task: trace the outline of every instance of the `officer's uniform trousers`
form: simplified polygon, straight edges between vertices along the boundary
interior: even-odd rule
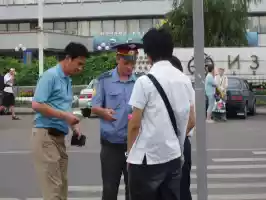
[[[41,185],[43,200],[67,200],[68,188],[67,176],[68,162],[68,156],[66,152],[65,139],[64,134],[58,134],[58,136],[55,136],[48,134],[48,129],[40,128],[33,128],[32,139],[34,162],[35,168],[37,173],[37,177]]]
[[[117,200],[117,198],[122,172],[124,176],[125,190],[125,192],[126,200],[129,200],[128,189],[128,179],[127,166],[125,153],[127,150],[127,145],[125,144],[115,144],[111,143],[107,140],[101,139],[101,149],[100,156],[102,171],[103,189],[102,200]]]

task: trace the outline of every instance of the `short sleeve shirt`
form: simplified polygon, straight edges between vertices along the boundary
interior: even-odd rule
[[[145,155],[147,160],[148,165],[164,163],[168,162],[181,156],[181,149],[180,144],[182,144],[183,146],[186,135],[186,128],[188,123],[191,100],[191,98],[187,90],[189,83],[191,84],[191,80],[179,70],[173,67],[169,61],[161,61],[154,64],[149,72],[155,77],[163,88],[170,102],[174,112],[179,130],[181,134],[179,138],[176,135],[172,126],[168,112],[162,99],[156,88],[147,76],[141,76],[136,82],[129,103],[132,106],[143,110],[143,116],[141,122],[141,127],[139,131],[139,134],[129,154],[127,161],[128,163],[137,164],[141,164]]]
[[[127,81],[121,81],[117,72],[117,68],[103,74],[98,78],[98,82],[95,95],[93,96],[92,103],[92,107],[98,107],[109,108],[114,109],[115,113],[113,117],[117,119],[114,121],[107,121],[103,119],[100,119],[100,127],[101,139],[106,140],[111,143],[120,144],[126,144],[127,140],[128,116],[132,111],[132,108],[128,104],[132,91],[135,82],[135,78],[132,74]]]
[[[65,75],[60,65],[51,68],[45,72],[40,78],[37,84],[34,96],[33,101],[46,104],[57,110],[68,112],[72,112],[72,105],[73,97],[71,81],[70,77]],[[67,122],[61,119],[53,118],[44,116],[40,113],[37,112],[35,116],[35,128],[55,128],[67,134],[69,129]]]
[[[207,96],[210,96],[215,94],[215,88],[214,86],[216,82],[215,81],[214,77],[209,73],[208,73],[205,80],[205,91]]]

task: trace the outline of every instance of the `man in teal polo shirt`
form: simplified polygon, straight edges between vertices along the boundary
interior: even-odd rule
[[[36,88],[32,104],[32,107],[36,112],[32,137],[34,161],[35,167],[42,191],[43,196],[43,200],[66,200],[68,191],[67,178],[68,156],[66,152],[65,140],[65,135],[67,135],[70,126],[75,134],[80,134],[77,124],[79,123],[79,119],[72,114],[72,102],[73,96],[70,76],[82,72],[85,65],[85,62],[88,51],[84,45],[76,43],[69,43],[64,51],[66,58],[55,66],[43,73],[38,82]]]

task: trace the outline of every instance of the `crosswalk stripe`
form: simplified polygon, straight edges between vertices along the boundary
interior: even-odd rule
[[[266,194],[266,193],[263,193],[259,194],[242,194],[226,195],[208,195],[208,200],[265,200]],[[197,200],[197,195],[192,195],[192,198],[193,200]],[[99,199],[94,199],[97,200],[101,200]]]
[[[217,162],[255,162],[262,161],[266,161],[266,158],[216,158],[212,159],[212,161]]]
[[[266,155],[266,151],[253,151],[252,153],[256,155]]]
[[[211,170],[220,169],[231,169],[229,170],[236,169],[264,169],[266,168],[266,164],[257,165],[253,164],[255,165],[209,165],[208,164],[207,169]],[[196,168],[196,166],[192,166],[192,170],[195,170]]]
[[[208,179],[233,179],[250,178],[266,178],[266,174],[265,173],[261,173],[245,174],[234,174],[230,173],[232,174],[207,174]],[[197,174],[193,173],[191,173],[191,177],[192,179],[196,179],[197,178]],[[121,180],[124,180],[124,177],[121,177]]]
[[[20,200],[17,198],[0,198],[0,200]]]
[[[257,173],[255,174],[207,174],[208,179],[233,179],[250,178],[266,178],[266,174]],[[192,179],[196,179],[197,177],[198,176],[194,173],[192,173],[191,176]]]
[[[208,189],[226,189],[243,188],[266,188],[266,183],[228,183],[212,183],[208,184]],[[101,192],[102,190],[102,186],[100,185],[98,186],[70,186],[69,188],[69,192]],[[197,189],[197,184],[191,184],[191,189]],[[120,190],[124,190],[125,186],[126,185],[121,184],[120,186]]]
[[[102,200],[102,197],[82,197],[80,198],[68,198],[68,200]],[[118,196],[117,200],[124,200],[125,198],[125,196],[123,195],[118,195]],[[28,198],[25,200],[43,200],[43,198]],[[0,200],[2,200],[1,198]],[[5,200],[4,198],[3,200]],[[18,200],[17,198],[16,200]]]
[[[263,193],[259,194],[243,194],[225,195],[208,195],[208,200],[265,200],[266,194],[266,193]],[[68,198],[68,200],[100,200],[103,198],[99,197],[84,197],[80,198]],[[125,196],[123,195],[118,195],[118,199],[116,200],[124,200],[125,198]],[[44,200],[41,198],[28,198],[25,200]],[[192,195],[192,199],[195,200],[197,200],[197,195]],[[11,199],[14,200],[19,200],[17,199]],[[4,199],[6,200],[10,200],[8,199]],[[1,200],[5,200],[3,199],[0,199]]]
[[[68,189],[69,192],[101,192],[102,190],[102,185],[84,185],[82,186],[69,186]],[[120,184],[119,188],[120,190],[123,189],[124,191],[125,186],[124,184]]]
[[[245,188],[266,188],[266,183],[251,183],[253,184],[249,183],[211,183],[213,184],[208,184],[208,189],[228,189]],[[197,184],[191,184],[191,189],[197,189]],[[266,199],[266,196],[265,197]]]

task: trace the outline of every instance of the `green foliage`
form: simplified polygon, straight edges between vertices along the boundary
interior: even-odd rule
[[[216,0],[203,0],[204,4],[204,17],[205,39],[205,47],[211,47],[238,46],[246,46],[247,44],[246,33],[248,21],[248,9],[250,3],[260,3],[261,0]],[[179,4],[177,4],[178,0],[174,0],[173,4],[173,8],[171,12],[166,15],[167,21],[163,26],[171,31],[176,46],[181,47],[193,47],[193,21],[192,0],[184,0]]]
[[[93,55],[87,59],[86,64],[84,71],[80,74],[72,77],[73,85],[80,85],[87,84],[94,78],[98,76],[102,73],[111,69],[115,68],[116,64],[115,55],[114,53],[103,53],[101,54],[97,54]],[[29,86],[36,85],[39,76],[38,69],[38,60],[33,60],[32,65],[26,65],[22,64],[19,60],[13,58],[7,57],[5,58],[0,58],[0,73],[2,73],[8,69],[15,68],[17,73],[16,76],[16,85],[25,86]],[[54,66],[58,63],[56,57],[44,57],[44,71]]]

